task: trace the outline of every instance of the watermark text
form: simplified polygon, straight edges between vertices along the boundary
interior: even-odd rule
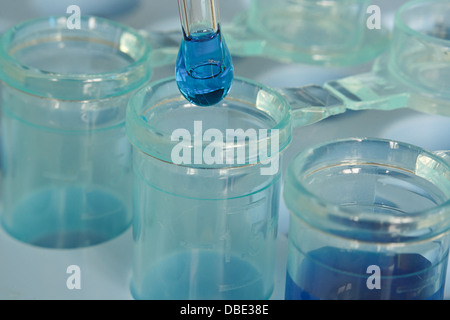
[[[176,164],[193,165],[235,165],[262,164],[260,171],[261,175],[274,175],[278,173],[279,169],[279,129],[270,130],[262,129],[257,130],[252,128],[246,130],[242,129],[226,129],[224,132],[218,129],[210,128],[204,131],[202,121],[194,121],[194,130],[193,134],[186,129],[181,128],[174,130],[171,136],[171,140],[178,142],[171,151],[171,161]]]

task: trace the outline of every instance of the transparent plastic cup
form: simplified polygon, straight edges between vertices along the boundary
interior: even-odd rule
[[[332,115],[343,113],[347,110],[392,110],[404,108],[409,108],[420,112],[445,116],[450,116],[450,87],[446,85],[450,78],[450,38],[448,34],[450,23],[448,17],[450,13],[450,2],[445,0],[417,0],[408,2],[399,9],[396,14],[392,45],[388,51],[376,60],[370,72],[351,76],[342,79],[329,81],[322,86],[307,86],[310,88],[282,88],[281,90],[292,103],[297,106],[296,113],[303,113],[303,116],[297,115],[297,125],[308,125],[326,118]]]
[[[80,29],[69,28],[67,17],[44,18],[25,22],[9,29],[0,37],[0,77],[2,81],[1,101],[2,109],[3,203],[2,224],[6,231],[19,240],[34,245],[51,248],[75,248],[97,244],[113,238],[125,231],[131,224],[131,177],[131,147],[125,133],[125,116],[127,103],[130,95],[150,78],[150,49],[146,41],[134,30],[107,20],[84,16],[81,21]]]
[[[173,299],[177,300],[200,299],[269,299],[274,287],[274,272],[276,257],[276,246],[282,152],[291,141],[291,121],[290,106],[278,92],[248,80],[235,78],[232,89],[225,99],[213,106],[201,107],[189,103],[180,93],[174,77],[151,84],[140,91],[131,99],[127,114],[127,133],[133,145],[134,187],[134,217],[133,228],[134,252],[131,290],[135,299]]]
[[[418,111],[446,116],[450,116],[450,87],[446,85],[450,79],[450,22],[448,18],[450,14],[450,2],[445,0],[417,0],[408,2],[397,11],[392,39],[392,43],[388,52],[376,60],[371,72],[350,77],[327,83],[325,87],[343,100],[348,107],[354,109],[362,108],[386,110],[407,107]]]
[[[395,141],[365,138],[333,141],[304,150],[292,161],[286,175],[284,197],[290,212],[290,221],[286,289],[286,299],[313,300],[319,299],[328,300],[344,299],[357,300],[386,300],[443,299],[449,249],[450,213],[450,163],[444,159],[444,153],[434,154],[412,145]]]
[[[282,88],[278,90],[305,116],[296,118],[297,125],[308,125],[347,110],[391,110],[403,108],[409,108],[422,112],[450,116],[450,88],[447,84],[450,76],[450,39],[449,35],[450,25],[448,17],[450,13],[450,2],[446,0],[420,0],[408,1],[396,11],[394,27],[387,40],[387,28],[383,27],[379,30],[368,29],[366,25],[360,26],[362,20],[361,13],[367,17],[367,11],[370,1],[304,0],[284,1],[280,3],[268,0],[256,0],[250,5],[251,10],[238,17],[233,25],[224,25],[223,33],[231,53],[238,56],[266,56],[289,62],[303,62],[343,66],[374,60],[372,71],[336,80],[328,81],[322,86],[308,86],[308,88]],[[155,33],[147,34],[147,40],[160,48],[155,56],[163,65],[175,59],[178,48],[171,43],[173,34]],[[347,22],[355,27],[353,31],[338,26],[346,26]],[[331,35],[330,39],[320,36],[315,36],[316,32]],[[298,19],[304,14],[308,16],[304,19]],[[300,11],[301,15],[291,14]],[[342,22],[345,16],[349,21]],[[343,38],[347,41],[334,41]],[[277,17],[274,22],[269,19]],[[325,18],[319,19],[322,14]]]
[[[328,65],[353,65],[369,61],[381,54],[387,47],[389,43],[388,37],[389,31],[384,25],[378,29],[370,28],[366,25],[371,13],[370,7],[372,0],[283,0],[279,1],[263,0],[251,0],[248,11],[237,16],[233,24],[225,26],[228,42],[232,53],[241,56],[259,55],[286,61]]]

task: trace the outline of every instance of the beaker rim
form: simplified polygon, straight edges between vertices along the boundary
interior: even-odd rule
[[[296,155],[290,163],[286,173],[284,192],[284,198],[292,216],[323,232],[339,237],[348,238],[365,242],[375,242],[382,243],[391,242],[422,241],[450,231],[450,164],[436,154],[414,145],[403,142],[387,139],[364,137],[340,139],[319,144],[308,148]],[[366,165],[389,167],[393,170],[401,170],[428,180],[437,188],[443,189],[446,199],[434,206],[401,215],[396,215],[388,213],[378,213],[351,210],[324,197],[311,190],[302,179],[309,175],[313,176],[317,172],[328,168],[337,167],[343,165],[362,166]],[[424,172],[410,170],[398,163],[388,163],[389,158],[382,160],[380,154],[378,159],[356,159],[339,163],[330,162],[327,167],[318,165],[313,171],[303,171],[310,157],[326,152],[330,152],[334,148],[344,148],[355,153],[363,148],[367,148],[371,144],[386,148],[387,152],[397,152],[406,151],[411,152],[410,159],[417,159],[417,164],[434,173],[432,177],[426,177]],[[438,179],[444,184],[436,187],[434,179]]]
[[[150,57],[151,49],[150,44],[137,30],[109,19],[94,16],[82,15],[80,19],[80,28],[68,29],[68,16],[55,16],[43,17],[27,20],[12,26],[0,36],[0,79],[12,87],[29,94],[43,98],[70,101],[84,101],[101,100],[126,94],[141,86],[150,79],[152,72]],[[21,48],[27,48],[45,41],[60,41],[68,38],[67,34],[56,37],[58,31],[74,32],[70,39],[75,39],[81,43],[94,42],[117,48],[119,53],[131,56],[131,49],[135,50],[133,61],[126,65],[114,69],[98,72],[88,72],[84,73],[49,71],[22,62],[10,53]],[[115,31],[117,40],[121,43],[115,43],[100,37],[106,37],[106,29]],[[21,43],[22,39],[13,47],[14,36],[23,31],[27,42]],[[63,84],[73,86],[72,93],[59,94],[60,88]],[[54,31],[55,35],[43,39],[39,38],[43,31]],[[136,48],[126,48],[126,39]],[[96,94],[89,95],[85,94],[87,87]],[[117,37],[120,33],[123,37]]]
[[[414,0],[408,2],[404,4],[396,11],[395,16],[395,28],[400,31],[404,32],[418,39],[424,40],[441,44],[446,46],[450,46],[450,40],[446,39],[439,38],[416,30],[412,27],[404,20],[403,15],[410,10],[417,9],[417,7],[426,6],[437,5],[444,4],[449,5],[448,0]]]
[[[128,137],[135,148],[147,155],[169,163],[173,163],[171,151],[180,141],[174,141],[171,136],[174,132],[169,129],[162,129],[157,126],[158,121],[153,119],[148,120],[144,114],[150,111],[155,113],[158,108],[168,107],[162,112],[175,115],[174,109],[188,108],[208,111],[219,110],[217,106],[237,104],[241,103],[251,110],[256,110],[271,118],[270,124],[266,124],[267,136],[256,135],[257,144],[265,143],[268,149],[277,138],[277,149],[275,153],[268,154],[267,158],[247,159],[243,162],[222,163],[216,166],[212,165],[194,165],[190,164],[186,166],[201,169],[214,169],[226,167],[243,167],[258,164],[265,160],[276,157],[290,144],[292,137],[292,118],[290,105],[282,95],[275,90],[254,81],[240,77],[235,77],[230,91],[226,98],[216,105],[207,107],[197,106],[186,100],[180,92],[174,76],[149,83],[134,94],[128,102],[126,126]],[[243,147],[247,148],[253,140],[246,141],[241,144],[230,144],[224,139],[221,147],[224,151]],[[212,141],[201,141],[201,149],[209,145]],[[242,114],[249,119],[258,117],[249,113]],[[189,147],[195,148],[194,134]],[[149,102],[149,96],[157,100]],[[164,92],[160,97],[158,91]],[[180,105],[173,108],[173,104]]]

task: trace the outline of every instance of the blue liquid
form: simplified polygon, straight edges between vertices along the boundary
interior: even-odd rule
[[[264,283],[261,273],[249,263],[234,256],[226,260],[224,255],[205,250],[196,250],[188,252],[175,254],[159,262],[150,270],[143,284],[137,285],[144,288],[139,295],[132,285],[132,292],[136,299],[147,300],[222,300],[269,299],[265,296]]]
[[[219,27],[217,32],[204,32],[194,33],[188,37],[186,35],[182,42],[176,64],[176,80],[180,91],[187,100],[196,105],[201,106],[208,106],[213,105],[221,101],[228,93],[231,87],[233,78],[233,67],[230,54],[223,39]]]
[[[444,293],[444,281],[439,274],[445,274],[446,258],[439,264],[434,266],[425,258],[418,254],[408,254],[384,255],[376,253],[356,251],[346,251],[335,248],[326,247],[310,252],[301,265],[295,280],[287,273],[285,296],[285,300],[442,300]],[[367,280],[372,274],[367,272],[367,266],[378,265],[381,271],[380,284],[381,289],[368,289]]]
[[[125,133],[125,126],[121,124],[122,114],[113,108],[97,108],[106,110],[97,111],[87,111],[86,118],[80,116],[76,110],[60,110],[33,103],[27,106],[23,103],[19,103],[18,92],[6,89],[6,99],[2,101],[2,148],[3,173],[2,182],[3,211],[1,215],[2,224],[8,233],[20,241],[42,247],[63,249],[84,247],[98,244],[112,239],[120,235],[130,226],[132,217],[131,206],[131,182],[130,155],[131,148]],[[25,119],[14,113],[18,110]],[[79,123],[86,121],[84,127]]]
[[[99,244],[112,238],[125,231],[129,225],[129,215],[124,204],[118,199],[112,195],[103,191],[94,189],[89,191],[81,187],[64,187],[62,188],[47,188],[30,195],[18,204],[10,221],[5,225],[5,229],[17,239],[37,246],[49,248],[77,248]]]

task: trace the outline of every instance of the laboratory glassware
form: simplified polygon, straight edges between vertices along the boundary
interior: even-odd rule
[[[276,244],[282,152],[290,142],[291,136],[290,106],[278,92],[248,80],[235,78],[233,88],[224,100],[214,106],[202,107],[188,102],[179,91],[174,77],[148,85],[131,98],[127,114],[127,133],[133,145],[134,187],[134,215],[133,230],[134,250],[132,284],[133,296],[138,299],[269,299],[273,290],[276,253]]]
[[[314,300],[319,299],[386,300],[443,299],[449,248],[450,216],[450,164],[444,158],[407,143],[373,138],[355,138],[329,142],[306,149],[293,159],[286,174],[284,198],[290,211],[289,239],[286,284],[286,299]]]
[[[299,63],[341,66],[356,65],[370,61],[380,55],[389,46],[389,35],[390,31],[382,19],[380,7],[376,6],[376,1],[362,0],[285,0],[278,1],[266,0],[251,0],[248,10],[235,17],[234,22],[226,25],[225,29],[231,52],[237,56],[263,56],[278,60]]]
[[[36,19],[19,24],[6,31],[0,38],[0,76],[3,83],[1,95],[2,115],[2,154],[3,160],[2,199],[3,203],[2,224],[9,234],[21,241],[39,246],[53,248],[73,248],[93,245],[112,239],[126,230],[131,224],[132,179],[131,166],[131,147],[125,133],[125,115],[128,99],[132,93],[151,78],[150,49],[144,38],[135,30],[105,19],[81,16],[80,28],[69,28],[67,16]]]
[[[391,110],[403,108],[409,108],[420,112],[450,116],[450,88],[446,84],[450,78],[450,62],[449,58],[450,40],[448,33],[450,29],[450,2],[443,0],[418,0],[408,2],[396,12],[393,40],[389,50],[375,61],[370,72],[359,74],[336,80],[326,82],[317,92],[323,95],[323,90],[327,91],[334,101],[341,101],[332,105],[318,96],[312,91],[305,95],[304,88],[293,88],[288,91],[285,87],[281,90],[297,107],[294,112],[305,114],[296,117],[297,125],[307,125],[347,110],[362,110],[366,109],[383,110]],[[299,101],[305,98],[307,102],[301,108]],[[326,107],[318,108],[313,105],[318,102]]]
[[[176,78],[181,93],[191,102],[198,105],[205,106],[213,105],[221,101],[229,93],[233,78],[233,65],[231,57],[221,31],[218,2],[215,0],[203,1],[205,0],[179,0],[179,9],[183,35],[179,52],[176,63]]]
[[[415,64],[401,64],[398,55],[423,64],[421,70],[434,70],[435,81],[446,79],[445,69],[449,65],[444,53],[449,42],[439,32],[429,33],[423,28],[442,23],[450,4],[446,1],[420,0],[404,5],[397,13],[395,32],[397,37],[408,39],[419,50],[422,44],[429,44],[424,51],[416,50],[417,55],[410,54],[408,46],[399,51],[395,46],[375,66],[372,72],[326,83],[323,87],[314,85],[300,88],[271,89],[247,79],[235,78],[229,95],[217,105],[201,108],[187,101],[179,91],[175,78],[153,83],[139,92],[129,105],[127,116],[127,133],[134,146],[135,187],[134,255],[132,285],[133,295],[139,299],[171,298],[196,299],[200,297],[221,298],[269,298],[271,290],[272,276],[269,255],[274,259],[273,247],[265,246],[267,256],[248,254],[247,247],[254,232],[252,215],[256,214],[273,226],[277,208],[264,201],[279,202],[276,195],[278,187],[273,176],[263,176],[259,170],[266,159],[246,159],[237,167],[223,161],[218,163],[210,160],[221,159],[227,150],[236,150],[236,145],[226,139],[226,130],[240,128],[244,134],[248,129],[278,131],[278,154],[282,154],[292,138],[292,128],[311,124],[331,116],[350,110],[374,109],[387,110],[409,107],[426,112],[448,114],[447,89],[441,85],[437,92],[425,86],[415,91],[415,84],[421,77],[399,80],[397,75]],[[236,263],[241,266],[240,258],[257,269],[252,274],[263,281],[261,295],[251,296],[255,280],[247,277],[233,278],[243,282],[230,284],[227,272],[235,272]],[[426,12],[433,17],[427,25],[413,25],[404,23],[410,14],[419,16],[420,12]],[[260,240],[274,243],[274,238],[266,237],[270,232],[265,223]],[[226,214],[238,207],[245,213],[237,216]],[[262,196],[265,210],[252,202]],[[178,159],[191,160],[183,164],[173,159],[173,149]],[[185,133],[183,137],[170,135],[178,129]],[[202,162],[206,149],[210,159]],[[230,220],[239,217],[245,220],[237,223]],[[210,262],[215,268],[204,268]],[[275,145],[271,139],[265,146]],[[257,137],[251,141],[265,142]],[[196,128],[196,122],[204,124]],[[206,137],[206,141],[194,137]],[[383,63],[388,56],[389,63]],[[232,231],[246,229],[251,231]]]
[[[391,45],[389,51],[376,60],[371,72],[329,82],[325,86],[345,102],[343,103],[356,109],[360,106],[376,109],[390,109],[407,107],[422,112],[450,116],[450,88],[446,85],[450,78],[450,38],[449,34],[450,26],[450,2],[443,0],[417,0],[408,2],[397,11]]]
[[[299,125],[307,125],[347,110],[362,110],[367,109],[390,110],[408,107],[417,111],[448,116],[450,112],[450,89],[445,85],[448,81],[450,64],[448,60],[450,44],[448,33],[450,29],[450,23],[448,17],[450,13],[450,2],[443,0],[417,0],[407,2],[396,11],[394,27],[391,36],[392,40],[384,54],[380,51],[371,71],[332,81],[328,81],[322,86],[309,86],[306,94],[304,88],[281,88],[280,91],[293,103],[298,106],[295,111],[304,115],[295,118]],[[166,64],[174,54],[173,45],[173,39],[170,33],[163,35],[154,33],[146,36],[152,44],[164,43],[169,46],[157,49],[158,61]],[[230,36],[233,32],[225,28],[224,35],[232,53]],[[326,97],[333,97],[331,105],[320,96],[315,96],[316,92],[323,96],[323,90],[327,91]],[[244,43],[251,47],[251,40],[247,39]],[[256,57],[258,53],[253,52],[250,57]],[[306,100],[301,108],[302,100]],[[334,103],[337,99],[341,103]],[[244,52],[242,47],[239,52]]]

